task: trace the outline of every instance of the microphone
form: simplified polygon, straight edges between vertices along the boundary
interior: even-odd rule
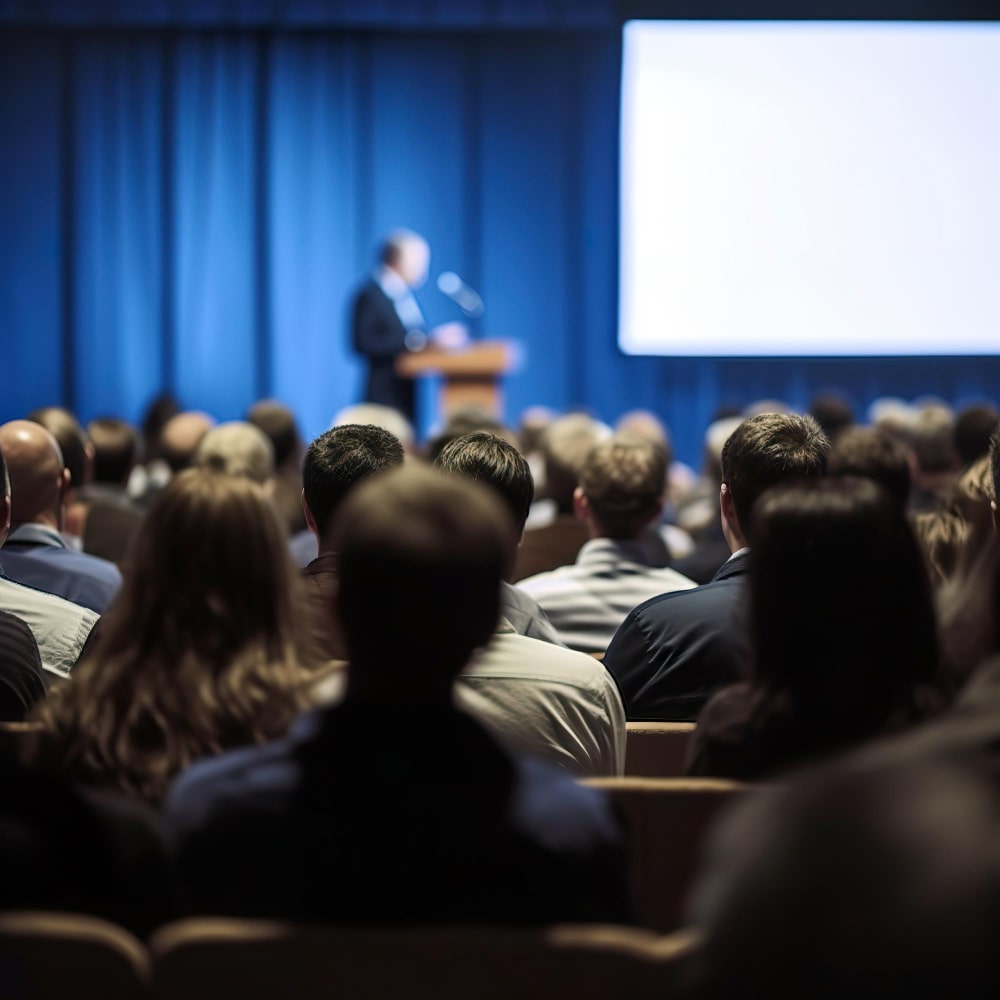
[[[452,271],[445,271],[438,276],[436,283],[439,290],[457,304],[464,314],[470,318],[477,318],[483,315],[485,308],[481,296],[473,289],[456,273]]]

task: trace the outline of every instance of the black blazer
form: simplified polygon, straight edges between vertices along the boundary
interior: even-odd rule
[[[716,690],[743,678],[749,653],[746,607],[750,555],[745,553],[723,564],[711,582],[691,590],[668,593],[648,600],[633,610],[619,629],[605,655],[604,664],[618,683],[628,720],[694,721],[703,705]]]
[[[369,369],[363,400],[390,406],[400,411],[412,421],[414,417],[414,381],[399,377],[395,371],[395,358],[406,350],[405,341],[407,331],[399,317],[392,302],[376,281],[370,280],[357,292],[352,309],[352,339],[355,352],[368,359]]]

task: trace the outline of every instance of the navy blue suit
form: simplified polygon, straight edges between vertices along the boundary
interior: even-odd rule
[[[370,280],[360,289],[355,298],[352,311],[352,335],[354,351],[368,360],[369,368],[363,401],[390,406],[400,411],[412,422],[415,414],[415,392],[413,380],[400,377],[395,370],[395,359],[406,351],[405,340],[407,331],[397,312],[393,302],[376,281]]]
[[[629,720],[692,721],[715,690],[744,678],[749,652],[746,606],[750,554],[742,553],[723,565],[709,584],[689,590],[669,593],[650,599],[633,610],[620,627],[606,653],[604,663],[617,682]]]
[[[168,797],[164,813],[189,911],[309,922],[546,924],[563,921],[628,922],[631,913],[620,830],[608,799],[542,763],[511,758],[478,722],[454,708],[372,705],[351,700],[301,717],[287,739],[199,763],[180,777]]]

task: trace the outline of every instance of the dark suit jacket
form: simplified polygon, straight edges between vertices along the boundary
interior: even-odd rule
[[[543,924],[565,921],[628,922],[630,910],[621,835],[611,804],[604,796],[540,762],[510,758],[475,719],[449,706],[376,705],[346,700],[339,705],[302,716],[287,739],[195,764],[174,786],[164,813],[190,909],[195,912],[325,922],[396,924],[444,922]]]
[[[354,351],[368,360],[369,368],[364,397],[365,401],[386,405],[401,411],[411,422],[414,418],[415,400],[413,380],[399,377],[395,371],[395,358],[405,351],[406,330],[396,311],[393,303],[376,281],[370,280],[357,292],[352,309],[352,335]]]
[[[745,605],[750,556],[745,553],[724,564],[710,583],[691,590],[669,593],[648,600],[633,610],[619,629],[605,655],[604,663],[619,685],[628,720],[694,721],[705,702],[718,688],[742,679],[750,650]]]

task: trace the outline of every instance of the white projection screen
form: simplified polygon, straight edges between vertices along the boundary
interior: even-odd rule
[[[624,28],[621,136],[619,345],[626,354],[743,357],[1000,355],[1000,24],[946,22],[629,21]]]

